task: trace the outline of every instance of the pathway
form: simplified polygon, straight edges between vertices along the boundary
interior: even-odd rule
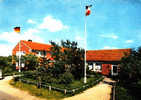
[[[114,82],[113,80],[112,82],[112,80],[108,78],[104,78],[104,80],[97,85],[89,89],[88,89],[82,93],[71,97],[65,98],[62,100],[110,100],[110,96],[112,85],[108,84]],[[0,100],[44,100],[46,99],[37,98],[39,97],[32,96],[27,92],[14,88],[10,85],[9,85],[8,81],[12,79],[12,77],[7,77],[3,80],[0,80]]]
[[[110,100],[110,96],[112,87],[112,85],[110,85],[110,84],[115,81],[112,81],[112,80],[108,78],[104,78],[104,80],[97,85],[87,90],[80,94],[76,95],[72,97],[69,97],[62,100]]]
[[[0,80],[0,100],[45,100],[31,95],[27,92],[25,91],[24,91],[14,88],[10,85],[9,84],[9,80],[13,79],[12,78],[12,76],[7,76],[9,77],[4,78],[6,79]]]

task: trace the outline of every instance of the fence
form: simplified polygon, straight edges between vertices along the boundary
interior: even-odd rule
[[[49,85],[48,85],[45,83],[41,83],[27,80],[21,79],[20,78],[16,81],[20,81],[24,83],[36,85],[38,88],[47,88],[49,90],[54,90],[59,91],[65,94],[68,94],[73,95],[81,92],[87,89],[88,88],[93,86],[100,82],[102,80],[103,80],[104,77],[102,77],[97,80],[93,82],[85,84],[81,87],[73,89],[63,89]]]

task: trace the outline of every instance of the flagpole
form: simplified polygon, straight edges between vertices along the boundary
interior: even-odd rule
[[[85,49],[84,62],[84,83],[87,83],[86,70],[87,65],[86,64],[86,55],[87,43],[87,29],[86,31],[87,26],[86,28],[87,22],[86,16],[87,17],[86,15],[85,18],[85,24],[84,22],[85,26],[84,36],[85,40],[84,39],[85,43]]]
[[[21,72],[21,51],[20,53],[21,49],[21,40],[19,43],[19,72]]]

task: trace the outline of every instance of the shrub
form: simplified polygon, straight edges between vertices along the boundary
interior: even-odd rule
[[[67,72],[66,72],[60,76],[60,83],[68,85],[66,84],[68,84],[72,83],[73,79],[73,75],[71,73]]]
[[[128,93],[127,89],[123,88],[124,87],[117,86],[116,89],[116,100],[134,100],[132,98]]]

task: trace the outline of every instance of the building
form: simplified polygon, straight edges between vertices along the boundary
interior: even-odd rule
[[[121,58],[130,53],[131,49],[112,49],[110,50],[89,50],[87,51],[87,55],[86,57],[89,69],[94,71],[102,73],[104,75],[118,75],[118,69],[120,62]]]
[[[87,55],[86,58],[89,69],[96,72],[102,73],[104,75],[118,75],[118,69],[117,71],[121,58],[127,54],[129,54],[131,50],[132,49],[112,49],[110,50],[88,50],[86,55]],[[22,55],[29,54],[34,54],[39,57],[45,57],[49,59],[51,58],[51,50],[50,52],[51,45],[45,44],[34,42],[32,40],[24,41],[26,40],[21,40],[20,43],[20,52]],[[12,55],[17,55],[18,57],[19,53],[19,42],[15,47],[12,52]]]
[[[21,55],[30,54],[34,54],[39,57],[45,57],[50,58],[51,57],[50,52],[51,45],[45,44],[34,42],[32,40],[24,41],[26,40],[21,40],[19,45],[19,43],[14,47],[14,49],[12,51],[12,55],[14,55],[18,56],[19,54],[19,47],[20,45],[20,51]]]

